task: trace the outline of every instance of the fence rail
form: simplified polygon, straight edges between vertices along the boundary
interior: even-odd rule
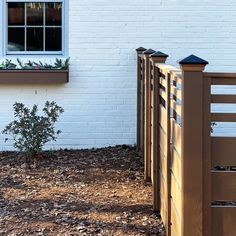
[[[236,215],[236,137],[218,137],[212,136],[212,124],[216,122],[236,122],[236,113],[217,113],[211,111],[211,104],[236,104],[236,95],[212,94],[211,89],[213,85],[225,85],[229,86],[236,85],[236,73],[214,73],[204,72],[205,66],[209,63],[193,55],[180,61],[180,69],[165,64],[168,55],[150,49],[138,48],[137,53],[138,76],[137,85],[137,109],[137,148],[143,154],[145,166],[145,180],[152,182],[153,190],[153,209],[160,212],[168,236],[221,236],[236,235],[236,227],[234,223]]]

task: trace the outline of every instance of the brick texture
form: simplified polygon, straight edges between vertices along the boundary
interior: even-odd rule
[[[70,0],[68,16],[69,21],[68,38],[68,54],[71,58],[70,80],[68,84],[55,86],[21,85],[0,85],[0,131],[13,118],[12,105],[16,100],[30,105],[37,103],[41,108],[46,100],[54,100],[66,109],[57,126],[63,131],[57,142],[48,144],[46,148],[83,148],[98,147],[121,144],[135,144],[136,116],[136,58],[135,49],[140,46],[162,51],[170,55],[168,63],[177,65],[176,61],[191,54],[195,54],[210,62],[206,70],[223,71],[235,71],[236,61],[236,1],[208,0],[197,1],[193,0],[116,0],[95,0],[91,1],[83,0]],[[11,149],[11,142],[4,143],[4,136],[0,133],[0,150],[6,150]],[[43,57],[42,60],[50,61],[54,57]],[[219,125],[219,132],[224,132],[225,128]],[[0,37],[0,43],[4,45],[4,39]],[[0,24],[0,30],[4,30],[4,25]],[[232,131],[232,125],[225,129]],[[5,57],[1,49],[1,58]],[[38,60],[39,56],[30,58]]]

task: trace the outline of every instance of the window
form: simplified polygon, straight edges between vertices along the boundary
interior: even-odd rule
[[[46,1],[38,2],[33,1],[31,2],[27,1],[23,2],[9,1],[7,3],[7,54],[62,54],[63,48],[63,9],[63,1],[50,2]]]

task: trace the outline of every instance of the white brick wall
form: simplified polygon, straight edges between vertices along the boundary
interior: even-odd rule
[[[46,146],[52,148],[76,148],[97,147],[120,144],[135,144],[136,114],[136,60],[135,48],[142,46],[162,51],[170,55],[168,62],[176,65],[176,61],[191,54],[195,54],[210,62],[206,70],[225,71],[236,71],[236,1],[230,0],[205,0],[200,1],[194,0],[95,0],[91,1],[85,0],[69,0],[69,54],[71,58],[70,80],[69,84],[54,86],[0,85],[0,131],[12,118],[12,104],[17,101],[31,105],[36,103],[41,106],[47,100],[54,100],[66,110],[58,125],[63,132],[57,142]],[[0,149],[6,150],[11,148],[10,143],[4,144],[4,136],[0,133]],[[0,27],[4,27],[1,23]]]

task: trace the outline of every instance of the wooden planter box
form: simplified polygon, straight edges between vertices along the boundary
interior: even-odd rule
[[[53,70],[49,69],[41,70],[33,69],[35,70],[24,70],[17,69],[13,70],[0,70],[0,84],[60,84],[69,82],[69,70]]]

